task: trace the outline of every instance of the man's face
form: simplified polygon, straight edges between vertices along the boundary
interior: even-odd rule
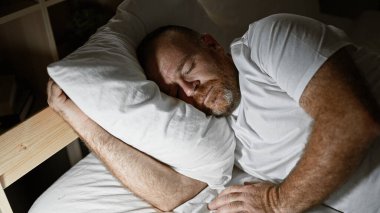
[[[203,35],[201,39],[201,48],[180,39],[182,45],[178,45],[178,41],[173,43],[167,38],[162,38],[157,41],[157,46],[153,55],[148,61],[147,67],[148,71],[148,78],[156,82],[162,91],[169,95],[180,99],[194,106],[207,114],[213,114],[219,116],[227,115],[231,113],[237,105],[240,100],[240,92],[238,86],[237,74],[232,60],[216,42],[210,35]]]

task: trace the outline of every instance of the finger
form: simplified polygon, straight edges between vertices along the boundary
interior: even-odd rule
[[[222,191],[219,195],[229,194],[230,193],[237,192],[241,192],[241,190],[243,186],[239,185],[233,185],[235,186],[231,186]]]
[[[50,97],[51,95],[51,88],[53,83],[52,79],[49,78],[49,80],[47,84],[47,97]]]
[[[219,195],[219,196],[231,193],[237,192],[241,192],[242,191],[242,187],[244,186],[238,185],[235,185],[231,186],[222,191]]]
[[[244,203],[241,201],[236,201],[231,203],[230,203],[221,207],[217,209],[217,213],[230,213],[243,212],[247,212],[245,208]]]
[[[210,210],[214,210],[220,208],[220,207],[228,204],[231,203],[238,201],[242,201],[242,194],[240,193],[231,193],[220,196],[220,195],[215,199],[211,202],[210,202],[208,206]]]
[[[57,97],[62,94],[62,89],[55,83],[53,83],[51,87],[51,95],[54,95],[52,96]]]

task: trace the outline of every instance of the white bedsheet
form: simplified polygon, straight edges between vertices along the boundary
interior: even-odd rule
[[[89,154],[62,176],[36,200],[29,213],[85,213],[89,212],[114,213],[123,213],[127,212],[142,213],[159,212],[157,210],[122,186],[110,173],[98,159],[94,155]],[[213,190],[208,187],[195,197],[174,210],[174,212],[209,212],[206,205],[218,194],[218,190]],[[234,169],[233,178],[230,184],[241,184],[248,181],[255,181],[256,179],[237,169]],[[318,213],[335,213],[337,212],[324,206],[320,206],[309,212]]]

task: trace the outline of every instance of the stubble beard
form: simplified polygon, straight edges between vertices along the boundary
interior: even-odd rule
[[[198,108],[204,112],[209,115],[213,115],[218,117],[230,115],[239,103],[240,101],[240,92],[236,85],[231,82],[228,82],[232,84],[227,84],[226,82],[212,81],[205,84],[200,90],[195,99],[198,104]],[[206,93],[211,89],[210,94]],[[205,100],[207,95],[210,96]]]
[[[223,91],[223,98],[220,100],[221,104],[219,104],[213,108],[210,110],[212,110],[212,114],[218,117],[230,115],[237,106],[239,103],[240,99],[238,95],[236,93],[238,92],[234,92],[233,89],[224,88]]]
[[[231,115],[240,102],[241,96],[239,87],[238,72],[236,69],[230,56],[214,54],[210,54],[212,59],[210,60],[215,62],[212,66],[211,70],[219,76],[219,79],[211,80],[203,85],[202,84],[198,95],[201,97],[194,97],[196,103],[199,103],[197,108],[209,115],[213,115],[218,117]],[[206,104],[204,99],[207,92],[212,87],[212,96],[214,97],[209,97]]]
[[[223,89],[223,98],[222,100],[223,104],[219,104],[218,106],[211,109],[213,115],[217,116],[221,116],[228,115],[231,110],[230,109],[234,99],[233,100],[233,95],[231,90],[227,89]]]

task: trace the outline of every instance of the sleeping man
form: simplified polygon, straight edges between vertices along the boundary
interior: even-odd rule
[[[369,171],[362,171],[371,146],[379,148],[380,125],[377,115],[379,109],[361,77],[349,53],[352,47],[341,31],[311,19],[293,15],[282,14],[268,17],[251,24],[245,35],[231,43],[231,54],[227,53],[211,35],[199,33],[183,27],[173,26],[162,27],[151,33],[140,44],[137,53],[148,79],[155,81],[164,93],[187,102],[208,115],[227,116],[236,136],[235,164],[244,171],[264,181],[259,183],[249,183],[225,189],[208,207],[218,212],[302,212],[329,199],[333,205],[341,199],[357,203],[363,191],[371,191],[371,181],[361,181]],[[206,184],[177,173],[169,167],[123,143],[108,133],[82,113],[54,82],[48,81],[48,104],[63,117],[78,133],[90,148],[125,186],[161,210],[169,211],[193,197],[204,188]],[[379,191],[373,192],[370,199],[379,200]],[[369,206],[375,213],[380,206]],[[354,211],[338,204],[346,212]],[[378,165],[380,160],[374,158],[372,163]]]

